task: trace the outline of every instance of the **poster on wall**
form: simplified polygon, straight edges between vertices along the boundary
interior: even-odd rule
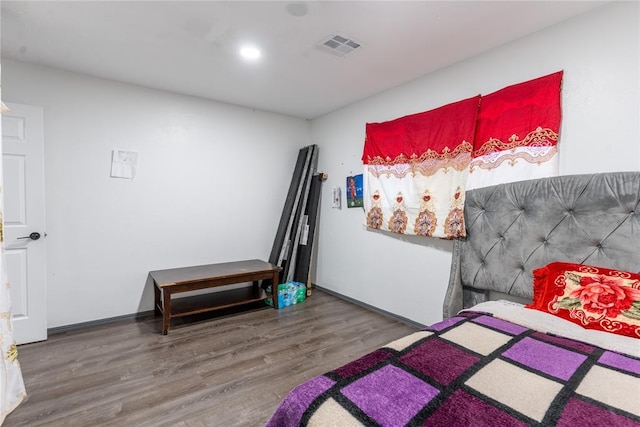
[[[350,176],[346,178],[347,198],[347,204],[348,208],[363,207],[363,173],[358,175]]]

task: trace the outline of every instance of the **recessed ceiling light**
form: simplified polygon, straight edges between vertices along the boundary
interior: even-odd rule
[[[243,46],[240,50],[240,55],[245,59],[254,61],[260,58],[261,57],[261,53],[259,49],[257,47],[253,46]]]

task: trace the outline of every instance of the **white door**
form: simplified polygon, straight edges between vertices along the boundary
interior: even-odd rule
[[[4,238],[8,280],[11,287],[12,316],[16,343],[20,344],[47,339],[46,288],[46,257],[45,242],[43,132],[43,111],[41,107],[7,103],[10,112],[2,114],[3,177],[4,205]]]

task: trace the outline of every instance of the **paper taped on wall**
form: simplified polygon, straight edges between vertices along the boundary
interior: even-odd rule
[[[136,152],[114,149],[112,152],[112,160],[110,177],[117,178],[134,179],[137,165],[138,153]]]

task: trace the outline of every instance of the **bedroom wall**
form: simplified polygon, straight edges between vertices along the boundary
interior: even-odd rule
[[[2,58],[3,95],[5,101],[42,106],[44,110],[46,229],[47,245],[48,328],[56,327],[151,310],[153,306],[152,288],[145,281],[150,270],[255,258],[268,258],[299,149],[310,143],[308,121],[120,83]],[[112,148],[138,151],[139,166],[134,180],[109,178]]]
[[[560,144],[560,174],[569,174],[632,170],[640,170],[639,87],[639,27],[640,5],[635,2],[616,2],[470,59],[311,121],[312,141],[320,145],[323,154],[318,167],[330,176],[323,187],[318,243],[318,261],[315,282],[322,287],[422,324],[429,324],[441,320],[442,306],[449,275],[452,245],[449,241],[402,236],[368,231],[363,226],[365,212],[361,209],[345,207],[345,177],[362,171],[361,157],[366,122],[384,121],[434,108],[478,94],[486,94],[510,85],[564,69],[563,100],[563,119]],[[342,187],[343,209],[331,209],[331,191],[334,186]]]

